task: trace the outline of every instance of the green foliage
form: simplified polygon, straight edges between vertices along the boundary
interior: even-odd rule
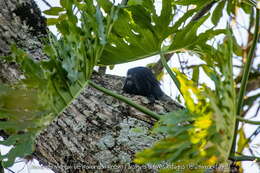
[[[112,64],[116,64],[120,63],[127,62],[155,55],[160,53],[164,41],[170,36],[177,33],[179,27],[185,22],[187,18],[191,17],[197,10],[191,10],[185,14],[178,21],[171,25],[172,20],[178,17],[173,14],[177,14],[175,11],[176,7],[173,2],[173,0],[162,0],[162,9],[160,15],[156,15],[156,10],[154,4],[149,0],[143,0],[141,5],[135,3],[125,8],[120,9],[118,20],[114,24],[111,34],[109,36],[109,42],[106,46],[99,63],[107,65]],[[178,36],[182,37],[183,35]]]
[[[211,29],[204,33],[197,35],[198,28],[209,18],[209,14],[201,18],[197,21],[187,23],[188,20],[210,2],[202,1],[184,1],[164,0],[162,2],[162,8],[159,16],[157,13],[154,5],[151,0],[144,0],[142,1],[131,1],[130,5],[124,8],[120,9],[118,20],[114,24],[111,34],[109,36],[109,44],[107,44],[99,62],[99,64],[107,65],[128,62],[158,54],[162,52],[176,52],[186,50],[193,50],[197,44],[206,44],[206,42],[217,35],[222,33],[222,30],[213,30]],[[211,17],[213,24],[217,24],[222,16],[222,10],[226,2],[227,1],[219,1],[216,8],[215,8]],[[194,4],[198,7],[189,10],[180,17],[177,8],[176,4],[187,5]],[[170,44],[166,46],[165,42],[169,41],[170,37]],[[106,12],[109,13],[109,7]]]
[[[216,4],[214,10],[212,18],[212,22],[215,26],[217,24],[222,12],[223,14],[224,10],[223,12],[224,9],[228,14],[229,15],[235,15],[237,14],[237,10],[238,8],[242,9],[245,13],[250,14],[252,11],[252,7],[256,7],[256,3],[254,1],[242,0],[234,0],[230,1],[222,0],[210,0],[206,1],[200,0],[176,0],[174,3],[179,5],[188,6],[192,4],[197,6],[195,7],[202,9],[211,3],[215,3]]]
[[[0,144],[5,145],[13,145],[12,149],[5,155],[1,155],[0,158],[4,167],[8,167],[12,165],[16,157],[23,157],[32,153],[34,141],[37,133],[46,125],[51,122],[50,116],[52,115],[50,111],[48,102],[46,96],[44,96],[46,90],[45,86],[46,82],[44,75],[39,63],[35,62],[29,58],[27,54],[13,46],[12,49],[13,55],[6,58],[10,61],[14,61],[19,64],[25,76],[25,78],[20,81],[16,84],[12,86],[0,83],[0,129],[10,136],[5,141],[0,141]]]
[[[211,20],[214,25],[217,25],[219,21],[222,16],[223,11],[221,10],[224,8],[226,1],[223,1],[219,2],[214,11],[212,15],[212,19]]]
[[[243,128],[240,128],[238,132],[239,134],[238,147],[237,151],[238,153],[242,153],[245,147],[248,147],[248,142],[249,142],[246,137],[245,132]]]
[[[49,41],[44,50],[49,59],[40,61],[35,61],[25,52],[13,46],[12,53],[9,57],[4,57],[4,61],[12,61],[17,63],[25,77],[13,85],[0,84],[0,128],[10,137],[0,142],[0,144],[14,147],[5,155],[1,155],[0,160],[5,167],[11,166],[15,158],[25,156],[33,152],[35,136],[66,108],[79,94],[87,84],[100,88],[89,80],[95,65],[113,65],[136,60],[155,55],[162,55],[168,53],[190,52],[197,55],[205,64],[193,66],[193,75],[191,79],[177,70],[171,71],[166,62],[162,62],[170,73],[185,100],[186,109],[164,115],[155,127],[155,131],[166,134],[166,138],[160,141],[151,148],[137,154],[135,163],[160,163],[165,162],[178,164],[203,163],[210,165],[226,162],[230,153],[235,123],[236,98],[232,70],[232,59],[233,53],[238,56],[242,55],[241,49],[233,36],[225,29],[215,29],[211,28],[201,31],[201,27],[205,22],[210,21],[216,26],[221,19],[225,9],[229,15],[235,15],[237,7],[242,8],[246,13],[250,13],[255,4],[245,1],[236,1],[162,0],[162,8],[160,12],[157,11],[153,0],[130,0],[127,5],[115,5],[107,0],[60,0],[61,7],[53,7],[43,13],[53,16],[47,20],[47,25],[55,25],[60,34],[58,38],[49,33]],[[201,70],[215,83],[215,88],[210,88],[205,84],[198,83]],[[203,9],[213,2],[212,15],[208,12],[200,17],[196,22],[190,20]],[[222,44],[214,47],[208,43],[221,34],[226,36]],[[189,6],[184,14],[180,14],[179,7]],[[143,110],[156,118],[160,117],[148,110]],[[251,104],[255,97],[251,97],[246,103]],[[129,103],[133,104],[123,97],[117,96]],[[105,89],[104,92],[115,96]],[[134,106],[141,110],[142,106]]]
[[[179,5],[195,5],[201,7],[205,6],[211,2],[215,0],[204,1],[206,0],[176,0],[175,3]]]
[[[60,14],[60,13],[65,11],[65,9],[61,7],[52,7],[51,9],[47,10],[44,11],[45,14],[50,15],[56,16]]]
[[[197,53],[200,53],[200,59],[210,61],[214,65],[197,66],[197,68],[201,68],[210,78],[215,84],[215,89],[211,89],[205,84],[199,84],[193,81],[197,80],[190,80],[183,74],[176,69],[174,72],[176,75],[180,86],[180,90],[184,98],[186,106],[186,110],[176,112],[172,112],[162,117],[155,127],[156,132],[167,134],[166,138],[158,142],[151,148],[137,154],[135,161],[137,163],[161,163],[166,161],[169,163],[187,165],[191,163],[195,164],[212,165],[219,163],[223,163],[227,162],[231,148],[236,115],[236,98],[232,70],[232,42],[230,41],[218,46],[218,49],[214,49],[206,51],[198,49]]]
[[[7,139],[3,141],[0,141],[1,146],[2,145],[11,146],[9,145],[14,145],[14,146],[6,155],[2,155],[0,156],[0,160],[4,160],[2,162],[2,166],[4,167],[8,167],[12,166],[14,162],[16,157],[24,157],[24,156],[32,154],[32,153],[34,150],[34,142],[36,134],[35,131],[33,134],[33,132],[30,128],[30,132],[25,134],[13,135],[11,136]],[[13,129],[13,125],[9,127],[12,127]],[[6,159],[8,160],[5,160]]]
[[[29,57],[27,53],[13,46],[12,49],[12,55],[8,57],[2,57],[7,61],[16,62],[19,66],[25,78],[10,86],[0,83],[0,130],[3,130],[10,137],[0,142],[4,145],[14,146],[6,155],[1,155],[0,159],[4,167],[8,167],[12,165],[16,157],[23,157],[33,152],[33,145],[36,135],[44,128],[72,102],[84,88],[90,76],[102,53],[112,26],[117,17],[118,7],[112,7],[110,14],[105,17],[101,12],[101,6],[106,2],[101,0],[95,6],[93,1],[82,2],[66,0],[61,0],[62,7],[54,7],[44,12],[50,15],[59,16],[55,19],[49,19],[49,24],[55,24],[61,34],[61,38],[59,39],[49,33],[49,41],[44,50],[48,56],[49,60],[36,61]],[[78,9],[80,12],[80,17],[76,16],[73,9]]]

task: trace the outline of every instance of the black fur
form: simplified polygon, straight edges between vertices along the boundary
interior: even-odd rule
[[[126,79],[124,84],[123,91],[130,94],[140,95],[145,96],[152,102],[153,102],[162,98],[164,95],[163,91],[161,90],[159,81],[157,81],[157,80],[150,69],[145,67],[136,67],[128,70]]]

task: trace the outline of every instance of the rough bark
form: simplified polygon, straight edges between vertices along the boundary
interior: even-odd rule
[[[154,120],[140,112],[117,100],[91,88],[86,88],[85,90],[62,115],[61,115],[46,129],[40,135],[37,140],[36,155],[38,159],[42,164],[50,167],[56,172],[94,172],[98,170],[98,172],[106,171],[119,172],[125,171],[130,172],[145,172],[144,169],[140,170],[134,168],[131,162],[135,153],[153,144],[160,136],[151,133],[150,131]],[[173,101],[163,102],[158,102],[153,105],[149,105],[146,98],[139,96],[135,96],[131,98],[137,102],[148,107],[153,110],[160,113],[165,113],[171,110],[175,110],[179,108]],[[123,78],[111,75],[104,75],[102,76],[94,75],[93,78],[95,82],[108,88],[115,91],[120,92],[123,82]],[[115,168],[108,169],[110,166]],[[101,169],[102,167],[107,169]]]
[[[0,57],[10,54],[10,48],[12,44],[16,44],[19,47],[27,51],[33,58],[38,59],[46,58],[42,51],[42,46],[41,39],[46,35],[47,27],[46,29],[45,19],[41,15],[41,13],[34,1],[30,0],[0,0]],[[16,81],[19,78],[20,74],[17,70],[17,66],[12,63],[6,63],[0,60],[0,82],[8,82],[8,83]]]
[[[154,120],[123,103],[100,92],[92,88],[87,87],[83,93],[51,124],[38,136],[36,143],[36,150],[34,155],[44,166],[48,166],[57,173],[71,172],[75,173],[92,172],[126,172],[145,172],[141,167],[133,167],[132,160],[135,153],[149,146],[162,136],[155,135],[150,132]],[[38,59],[46,58],[42,51],[42,44],[40,40],[46,33],[46,27],[42,18],[34,2],[30,0],[25,0],[18,2],[15,0],[0,0],[0,56],[7,55],[10,53],[10,46],[13,42],[28,52],[33,58]],[[150,105],[145,97],[126,95],[137,102],[161,114],[181,108],[174,101],[160,102]],[[117,92],[121,92],[122,84],[124,78],[116,76],[93,74],[93,80],[98,84]],[[0,61],[0,82],[11,83],[16,81],[21,75],[16,65]]]

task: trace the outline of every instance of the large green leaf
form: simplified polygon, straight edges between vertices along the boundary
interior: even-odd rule
[[[108,65],[128,62],[140,59],[154,55],[160,54],[161,50],[168,52],[190,50],[194,50],[196,46],[201,45],[205,46],[208,40],[223,32],[220,30],[213,31],[215,30],[210,29],[204,34],[197,35],[198,30],[209,17],[209,15],[204,16],[195,22],[190,22],[187,24],[184,23],[201,9],[201,7],[189,10],[180,17],[180,15],[176,9],[177,8],[176,3],[172,0],[162,0],[162,8],[159,15],[156,12],[156,10],[151,0],[144,0],[141,5],[132,5],[122,9],[119,12],[118,20],[114,24],[113,29],[109,37],[109,44],[107,44],[99,62],[102,65]]]
[[[144,0],[142,5],[135,5],[129,6],[120,10],[119,13],[118,20],[114,24],[113,29],[109,37],[109,44],[107,44],[100,60],[98,64],[108,65],[122,63],[132,61],[143,58],[151,56],[159,53],[163,44],[166,39],[177,32],[181,24],[182,24],[197,11],[195,10],[191,10],[185,14],[174,23],[172,23],[178,16],[174,14],[176,6],[173,4],[173,0],[163,0],[160,15],[157,15],[155,8],[151,0]]]

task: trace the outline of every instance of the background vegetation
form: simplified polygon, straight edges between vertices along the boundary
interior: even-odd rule
[[[137,154],[134,161],[139,164],[149,163],[200,164],[214,166],[236,161],[250,160],[260,161],[253,151],[251,156],[245,156],[242,151],[249,146],[249,142],[260,132],[256,131],[247,139],[244,134],[243,123],[258,124],[259,122],[248,120],[243,118],[251,107],[259,101],[259,92],[248,97],[244,96],[251,91],[247,89],[247,84],[259,78],[259,68],[251,67],[257,56],[256,52],[259,32],[259,5],[256,1],[222,0],[217,1],[183,0],[162,0],[161,10],[156,9],[153,0],[134,0],[124,1],[120,4],[104,0],[60,0],[61,7],[53,7],[43,13],[53,16],[47,20],[48,25],[55,25],[60,33],[58,38],[50,33],[44,50],[50,59],[40,61],[36,61],[29,57],[26,52],[13,45],[11,56],[1,58],[7,61],[17,62],[26,77],[14,85],[0,84],[0,120],[0,129],[10,136],[0,142],[0,144],[15,146],[5,155],[1,155],[0,159],[4,168],[12,165],[16,157],[23,157],[33,152],[35,136],[43,129],[71,103],[87,84],[91,86],[130,104],[146,114],[150,115],[158,120],[154,128],[154,132],[166,134],[166,138],[159,141],[152,147]],[[111,66],[152,56],[153,55],[160,55],[162,61],[152,65],[152,69],[161,64],[161,68],[157,68],[156,74],[160,74],[164,68],[167,70],[180,92],[185,104],[185,109],[164,115],[158,115],[134,103],[123,97],[108,91],[93,83],[90,79],[94,66]],[[183,70],[173,69],[166,64],[173,55],[180,55],[187,52],[199,59],[201,63],[182,64]],[[233,25],[239,23],[237,16],[239,11],[247,16],[247,44],[239,43]],[[213,88],[200,81],[202,72],[214,83]],[[239,73],[234,75],[234,61],[244,62],[239,67]],[[212,27],[205,29],[202,25],[211,22]],[[226,25],[218,26],[220,21],[225,21]],[[254,91],[258,86],[251,86]],[[161,171],[172,171],[167,168]],[[240,127],[239,122],[243,122]]]

